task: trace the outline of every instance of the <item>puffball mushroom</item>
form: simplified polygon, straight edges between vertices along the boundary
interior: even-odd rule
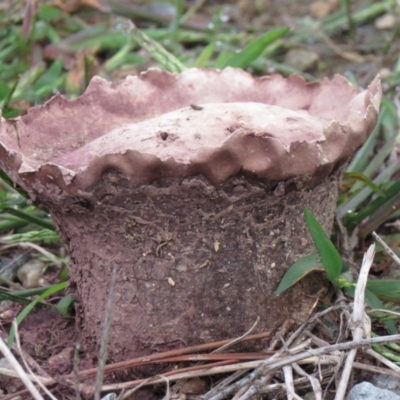
[[[323,283],[320,276],[303,280],[278,298],[273,294],[287,268],[294,262],[314,250],[301,210],[307,206],[328,232],[331,228],[342,171],[347,160],[366,139],[376,124],[381,95],[380,81],[377,77],[366,90],[358,91],[342,75],[311,84],[296,75],[286,78],[276,75],[255,78],[241,70],[228,68],[224,70],[189,69],[178,75],[153,69],[114,84],[95,76],[83,96],[69,101],[58,94],[42,106],[31,108],[26,115],[12,120],[0,120],[0,166],[13,180],[27,191],[35,203],[49,210],[71,257],[70,267],[71,281],[76,287],[77,305],[77,322],[85,349],[96,353],[101,334],[108,286],[113,264],[117,272],[109,354],[115,361],[167,348],[237,337],[247,331],[260,316],[257,331],[274,330],[290,317],[304,321]]]

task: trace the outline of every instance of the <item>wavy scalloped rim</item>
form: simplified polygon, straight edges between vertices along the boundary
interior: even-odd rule
[[[357,91],[344,77],[337,75],[331,80],[325,79],[318,83],[308,83],[298,75],[287,78],[276,75],[255,78],[241,70],[229,68],[221,71],[212,69],[189,69],[178,75],[154,69],[114,84],[97,77],[93,78],[86,92],[76,100],[69,100],[58,94],[42,106],[31,108],[25,116],[6,121],[2,118],[0,122],[0,166],[16,182],[29,191],[58,193],[62,190],[72,194],[89,188],[99,180],[105,171],[112,169],[118,170],[134,185],[148,183],[163,177],[183,177],[202,174],[213,183],[220,183],[241,172],[276,181],[306,175],[321,179],[337,166],[347,160],[366,139],[376,124],[381,96],[380,80],[377,76],[367,90]]]

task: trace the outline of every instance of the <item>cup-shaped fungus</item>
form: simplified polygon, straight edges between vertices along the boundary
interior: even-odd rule
[[[326,230],[330,231],[342,171],[347,160],[369,135],[376,123],[381,95],[380,81],[376,78],[366,90],[358,91],[341,75],[318,83],[308,83],[297,75],[286,78],[277,75],[254,78],[242,70],[228,68],[222,71],[189,69],[179,75],[153,69],[117,83],[110,83],[95,77],[82,97],[70,101],[58,94],[42,106],[34,107],[24,116],[7,121],[2,118],[0,128],[0,166],[13,180],[27,191],[35,203],[49,210],[71,256],[70,273],[77,290],[77,322],[81,330],[81,339],[87,351],[95,350],[100,338],[111,269],[116,266],[115,302],[109,346],[111,358],[116,360],[174,346],[212,341],[240,336],[260,317],[257,330],[273,330],[289,318],[303,319],[307,314],[322,283],[306,278],[278,298],[273,294],[287,268],[295,261],[313,251],[301,209],[307,206]]]

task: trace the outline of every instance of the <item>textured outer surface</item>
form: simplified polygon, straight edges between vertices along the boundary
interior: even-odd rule
[[[76,286],[78,301],[78,321],[83,344],[96,355],[112,265],[117,267],[116,297],[109,353],[116,360],[167,348],[240,336],[260,317],[259,330],[272,330],[290,317],[305,319],[322,284],[321,276],[306,279],[277,299],[273,293],[288,266],[313,249],[304,221],[301,208],[307,205],[326,230],[330,230],[343,164],[364,141],[376,123],[381,94],[379,80],[375,79],[367,90],[358,92],[342,77],[311,84],[298,77],[269,76],[255,79],[243,71],[232,69],[222,71],[190,69],[179,75],[153,70],[113,85],[95,77],[84,95],[71,102],[57,95],[43,106],[33,108],[22,118],[0,122],[0,166],[40,204],[49,209],[71,255],[71,280]]]
[[[333,176],[312,188],[306,187],[301,190],[293,190],[302,183],[290,182],[275,187],[262,181],[236,177],[216,186],[209,183],[202,177],[187,178],[182,181],[174,178],[132,189],[118,173],[110,172],[93,188],[92,197],[104,199],[88,211],[88,203],[53,208],[52,214],[63,235],[63,240],[72,256],[71,275],[77,286],[80,300],[79,325],[83,341],[89,349],[94,350],[101,333],[100,326],[104,317],[105,301],[112,266],[117,265],[116,304],[113,314],[113,326],[109,349],[112,359],[119,360],[147,353],[152,349],[165,350],[172,347],[218,340],[240,336],[252,326],[258,315],[261,319],[256,331],[270,330],[280,326],[288,318],[305,320],[324,284],[323,275],[318,273],[314,281],[306,279],[279,298],[273,295],[284,271],[296,260],[309,253],[313,247],[304,223],[302,206],[308,206],[326,229],[330,230],[338,189],[338,177],[342,171],[337,171]]]

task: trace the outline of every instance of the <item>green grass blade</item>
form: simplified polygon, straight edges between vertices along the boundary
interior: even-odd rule
[[[3,114],[9,107],[9,105],[11,101],[12,97],[19,82],[18,80],[15,80],[4,99],[0,104],[0,108],[3,110]]]
[[[282,293],[304,277],[313,271],[324,271],[324,267],[321,262],[319,254],[315,253],[304,257],[299,260],[292,265],[290,267],[286,272],[274,294],[278,295]]]
[[[383,126],[389,122],[391,126],[395,126],[397,123],[397,112],[396,108],[393,103],[384,98],[383,97],[379,116],[378,121],[374,129],[369,137],[362,147],[358,151],[351,161],[347,168],[347,172],[363,172],[368,165],[371,155],[373,155],[375,151],[376,142],[379,134]]]
[[[42,91],[40,92],[46,91],[46,96],[47,93],[52,94],[54,89],[55,82],[59,79],[62,73],[63,63],[61,59],[56,59],[52,64],[36,81],[33,86],[33,91]]]
[[[395,212],[400,209],[400,193],[389,199],[371,215],[369,217],[359,228],[359,236],[364,238],[373,231],[390,219]]]
[[[348,213],[351,213],[358,209],[367,198],[374,192],[367,186],[361,190],[345,200],[343,203],[338,206],[336,212],[337,218],[341,219],[345,217]],[[379,185],[384,184],[390,181],[392,177],[396,172],[400,170],[400,166],[397,162],[393,162],[385,168],[382,171],[373,181],[375,185]]]
[[[369,280],[367,283],[367,287],[369,291],[370,291],[383,300],[392,302],[396,303],[400,303],[400,280],[384,280],[378,279],[380,280]]]
[[[16,191],[25,199],[29,199],[29,197],[27,193],[21,188],[20,187],[15,185],[14,183],[8,176],[4,171],[0,170],[0,179],[1,179],[11,188]]]
[[[218,68],[224,68],[229,66],[239,68],[246,68],[263,53],[266,48],[284,35],[289,32],[290,28],[286,27],[279,27],[281,28],[276,28],[269,31],[256,39],[252,40],[244,49],[227,60],[226,60],[224,64],[219,65]]]
[[[107,73],[111,73],[123,64],[127,56],[131,51],[133,46],[132,45],[131,41],[128,41],[125,45],[120,48],[115,54],[106,61],[104,65],[104,69]]]
[[[29,304],[30,302],[30,300],[29,300],[24,297],[17,295],[13,292],[8,292],[1,290],[0,291],[0,301],[7,300],[18,303]]]
[[[67,282],[62,282],[53,286],[42,294],[23,309],[16,319],[18,326],[22,322],[27,315],[31,312],[36,305],[53,294],[63,290],[67,287]],[[8,341],[8,345],[11,349],[15,336],[15,332],[13,327],[10,330]]]
[[[2,237],[1,240],[4,242],[15,243],[32,242],[55,243],[59,242],[59,237],[58,233],[53,230],[43,229],[38,231],[35,230],[31,230],[27,232],[20,233],[16,233]]]
[[[70,294],[68,294],[60,299],[60,300],[57,304],[56,308],[61,315],[65,317],[67,317],[69,314],[69,309],[74,302],[75,301],[74,297]]]
[[[369,187],[375,193],[380,196],[385,196],[382,190],[372,181],[366,176],[364,174],[355,172],[346,172],[344,175],[344,180],[348,180],[349,179],[359,181],[363,183]]]
[[[28,225],[28,223],[27,222],[16,218],[13,219],[9,218],[5,218],[1,215],[0,222],[0,232],[12,230],[10,229],[16,229],[24,227]]]
[[[199,67],[203,67],[206,64],[213,54],[216,48],[216,42],[214,41],[210,43],[203,49],[203,50],[198,57],[195,62],[195,66],[201,68]]]
[[[161,66],[164,69],[171,72],[178,73],[183,71],[187,68],[183,63],[167,50],[159,43],[151,38],[146,34],[142,31],[137,28],[134,24],[128,21],[128,27],[126,27],[126,23],[120,25],[125,25],[124,29],[135,41],[135,42],[149,53],[153,59],[157,61]]]
[[[55,228],[52,222],[44,220],[40,218],[38,218],[30,214],[14,208],[5,205],[1,205],[1,210],[17,217],[28,222],[32,223],[49,230],[55,231]]]
[[[366,177],[370,177],[378,173],[382,166],[385,160],[394,149],[396,144],[397,136],[397,132],[393,134],[392,133],[391,137],[386,140],[384,145],[377,153],[372,160],[370,160],[368,165],[362,172]],[[355,191],[362,188],[362,182],[356,182],[352,187],[351,191]]]
[[[33,296],[40,295],[46,291],[47,290],[53,287],[53,285],[49,286],[47,286],[34,288],[21,290],[15,290],[11,293],[14,295],[22,297],[28,297]]]
[[[380,1],[373,4],[363,5],[356,9],[352,14],[352,18],[355,24],[360,24],[366,21],[376,17],[390,9],[390,0]],[[334,32],[339,29],[343,29],[343,27],[348,23],[346,14],[342,9],[339,12],[333,13],[324,20],[321,29],[326,33],[330,34]],[[305,39],[304,37],[301,39]]]
[[[134,32],[133,37],[136,42],[143,48],[148,51],[151,56],[158,62],[159,62],[163,69],[171,72],[178,73],[182,72],[186,69],[185,65],[180,62],[174,55],[167,51],[164,47],[136,28],[134,28]]]
[[[370,216],[375,212],[381,207],[387,208],[387,206],[390,200],[397,196],[400,191],[400,179],[391,184],[384,192],[384,197],[378,197],[357,213],[353,215],[349,218],[348,222],[356,225],[362,222],[366,218]]]
[[[326,271],[327,276],[329,280],[333,283],[335,283],[341,272],[342,268],[342,260],[340,255],[333,244],[330,239],[310,211],[306,207],[303,210],[308,228],[309,228],[313,241],[316,247],[321,258],[322,263]]]

